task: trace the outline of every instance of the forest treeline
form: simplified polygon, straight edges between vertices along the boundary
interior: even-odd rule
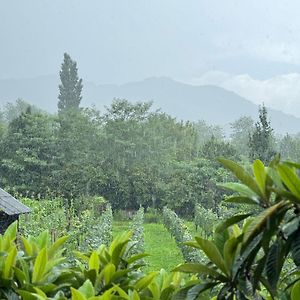
[[[231,124],[232,130],[231,136],[225,138],[221,127],[209,125],[202,121],[194,122],[182,122],[161,111],[153,110],[150,102],[132,103],[123,99],[116,99],[102,113],[95,108],[80,108],[82,81],[78,77],[76,63],[66,53],[60,72],[61,83],[59,87],[58,114],[49,114],[20,100],[13,104],[9,103],[2,109],[0,139],[0,186],[13,194],[36,198],[62,198],[69,199],[81,197],[101,195],[109,201],[114,209],[135,209],[139,206],[161,208],[166,205],[183,215],[187,214],[198,203],[215,211],[225,191],[216,184],[231,179],[229,173],[216,161],[216,157],[221,156],[241,162],[246,165],[256,157],[267,163],[275,153],[279,152],[284,159],[299,160],[300,152],[300,135],[277,138],[268,120],[267,112],[264,106],[258,111],[259,119],[256,123],[249,117],[242,117]]]

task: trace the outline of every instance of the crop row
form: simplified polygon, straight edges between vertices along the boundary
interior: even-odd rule
[[[201,258],[198,251],[184,244],[185,242],[193,240],[192,239],[192,237],[187,227],[184,223],[177,215],[174,211],[171,210],[166,207],[164,207],[163,212],[163,222],[165,226],[169,231],[170,233],[174,238],[183,255],[185,261],[188,262],[192,262],[201,261]]]

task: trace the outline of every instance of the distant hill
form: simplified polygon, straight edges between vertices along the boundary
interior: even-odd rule
[[[153,101],[155,108],[160,108],[165,112],[179,119],[195,121],[198,120],[204,120],[211,124],[222,125],[227,131],[230,123],[242,116],[252,116],[256,121],[258,114],[258,106],[250,101],[233,92],[228,91],[222,88],[214,86],[197,86],[181,83],[165,77],[158,78],[149,78],[141,81],[118,85],[109,84],[105,85],[98,85],[88,82],[84,83],[83,101],[82,106],[89,106],[93,104],[101,110],[106,106],[110,105],[113,98],[123,98],[133,101]],[[41,108],[50,112],[55,112],[57,105],[58,86],[59,80],[53,76],[47,76],[31,79],[0,80],[0,105],[8,101],[12,102],[20,98]],[[276,110],[269,109],[269,114],[272,126],[277,133],[284,134],[288,132],[292,134],[300,131],[300,118],[295,117]]]

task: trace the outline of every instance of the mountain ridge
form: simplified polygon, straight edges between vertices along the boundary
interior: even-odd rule
[[[105,106],[109,106],[114,98],[126,99],[133,102],[140,101],[153,101],[153,108],[157,109],[160,108],[165,112],[180,120],[189,121],[203,120],[210,124],[223,126],[227,132],[230,124],[242,116],[249,116],[256,120],[258,115],[258,106],[249,100],[233,92],[214,85],[192,85],[177,81],[167,77],[152,77],[139,81],[131,82],[119,85],[115,84],[96,84],[89,82],[84,82],[83,97],[82,106],[89,106],[94,105],[99,109],[103,111]],[[7,102],[14,102],[17,98],[21,98],[30,103],[52,113],[56,111],[59,79],[54,76],[40,76],[42,77],[23,79],[8,79],[0,80],[0,104]],[[300,131],[300,118],[269,108],[268,110],[272,126],[278,134],[283,134],[288,133],[293,134]]]

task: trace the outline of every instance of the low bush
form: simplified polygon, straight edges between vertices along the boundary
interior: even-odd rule
[[[4,235],[0,235],[0,295],[1,299],[23,299],[27,300],[38,299],[72,299],[76,300],[91,299],[95,300],[124,299],[151,299],[156,300],[160,299],[171,300],[173,296],[182,286],[184,282],[182,278],[178,273],[168,274],[163,271],[158,272],[142,273],[140,261],[146,255],[141,253],[137,255],[128,255],[127,248],[131,237],[131,233],[125,233],[115,238],[109,246],[101,245],[95,250],[88,252],[75,252],[78,261],[74,267],[67,264],[67,259],[64,255],[64,247],[67,237],[60,237],[54,244],[50,240],[50,236],[46,230],[37,237],[21,237],[20,248],[16,245],[17,227],[16,221],[6,231]]]
[[[108,204],[104,212],[100,215],[96,212],[88,210],[83,211],[80,217],[81,223],[80,233],[76,233],[81,237],[79,244],[79,249],[84,250],[96,249],[99,245],[103,244],[108,246],[112,240],[112,210],[110,205]]]
[[[199,231],[202,236],[208,237],[212,235],[215,227],[219,219],[218,215],[211,210],[212,209],[204,208],[201,204],[197,204],[195,207],[194,219],[194,223],[196,227],[197,231]]]
[[[143,225],[144,221],[144,209],[141,207],[136,213],[134,216],[130,226],[130,230],[132,234],[129,253],[132,254],[136,254],[144,252],[144,229]]]
[[[192,240],[192,237],[189,232],[188,229],[182,221],[177,215],[176,213],[166,207],[164,207],[163,212],[163,223],[175,240],[182,253],[183,257],[186,262],[191,262],[200,261],[201,257],[197,251],[186,245],[184,243]]]
[[[259,160],[254,161],[251,173],[235,162],[220,158],[221,163],[231,171],[241,182],[227,183],[223,186],[237,193],[226,200],[238,204],[254,206],[256,210],[250,207],[247,213],[237,214],[228,218],[216,227],[213,239],[206,239],[198,237],[193,241],[186,244],[202,251],[209,260],[209,264],[197,263],[183,264],[174,270],[183,272],[197,274],[200,280],[183,289],[181,293],[188,299],[198,299],[202,293],[208,290],[215,299],[255,299],[259,300],[270,299],[281,299],[296,300],[300,298],[300,181],[299,173],[300,165],[289,162],[280,162],[279,157],[275,157],[268,167]],[[192,293],[193,297],[187,297]]]

